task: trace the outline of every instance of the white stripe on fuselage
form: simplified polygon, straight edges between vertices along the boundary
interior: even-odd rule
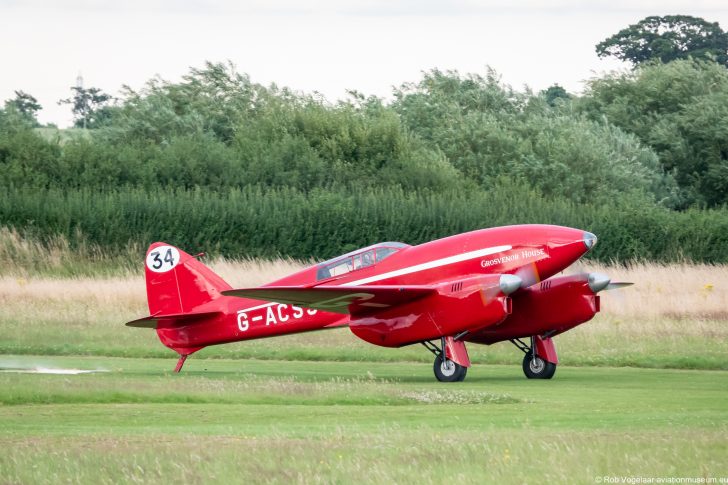
[[[239,310],[236,311],[240,312],[247,312],[264,308],[280,304],[276,302],[271,302],[269,303],[268,303],[243,309]]]
[[[356,286],[378,281],[389,278],[426,270],[481,257],[512,249],[511,245],[504,245],[472,251],[404,268],[347,283],[340,285],[343,287],[349,287]],[[238,310],[238,312],[248,312],[280,304],[276,302],[272,302]]]
[[[467,252],[448,257],[435,260],[373,276],[342,284],[341,287],[357,286],[382,280],[426,270],[482,257],[512,249],[511,245],[504,245]]]

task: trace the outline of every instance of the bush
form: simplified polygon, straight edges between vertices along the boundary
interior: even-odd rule
[[[395,188],[353,192],[316,189],[307,193],[288,188],[268,189],[253,187],[214,193],[198,189],[189,191],[145,191],[140,189],[113,191],[12,189],[0,201],[0,221],[40,240],[61,237],[73,247],[83,245],[105,248],[114,253],[127,253],[128,246],[143,247],[156,240],[164,240],[192,252],[202,251],[234,258],[289,256],[302,259],[325,259],[355,248],[386,240],[399,240],[413,245],[453,234],[486,227],[522,223],[552,223],[589,230],[599,236],[601,242],[589,256],[604,261],[656,260],[728,263],[728,210],[692,210],[679,213],[647,204],[636,195],[615,200],[610,204],[576,204],[566,199],[548,198],[526,186],[502,180],[491,192],[414,193]]]

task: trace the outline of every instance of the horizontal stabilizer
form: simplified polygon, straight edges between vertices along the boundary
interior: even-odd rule
[[[145,328],[153,328],[155,329],[160,327],[160,322],[162,322],[164,328],[179,327],[199,323],[216,316],[222,312],[216,311],[210,312],[197,312],[178,314],[157,314],[131,321],[126,323],[126,326]]]
[[[324,311],[345,314],[360,314],[389,308],[437,293],[437,288],[433,286],[410,285],[406,286],[332,286],[323,285],[314,287],[285,286],[236,289],[223,291],[222,295],[241,297],[288,304],[317,309]]]

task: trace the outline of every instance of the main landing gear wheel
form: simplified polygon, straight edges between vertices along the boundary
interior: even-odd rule
[[[526,377],[530,379],[551,379],[555,373],[556,369],[556,365],[545,360],[538,356],[534,357],[532,352],[529,352],[524,355],[523,364],[523,370]]]
[[[434,373],[438,381],[443,382],[457,382],[462,381],[465,379],[467,371],[467,367],[462,366],[454,362],[454,361],[437,356],[434,362]]]

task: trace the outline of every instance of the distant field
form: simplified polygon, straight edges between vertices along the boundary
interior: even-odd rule
[[[585,366],[594,365],[711,369],[728,369],[728,267],[699,265],[639,265],[629,267],[574,266],[573,271],[604,271],[618,280],[635,282],[634,287],[602,293],[602,312],[590,322],[556,338],[563,364]],[[9,274],[0,277],[0,353],[51,355],[99,355],[129,357],[168,357],[173,360],[175,355],[160,344],[153,331],[125,327],[122,323],[147,314],[144,282],[139,270],[110,277],[85,277],[63,278]],[[345,329],[299,335],[206,348],[193,357],[352,361],[407,361],[430,362],[433,357],[419,346],[395,349],[378,348],[362,342]],[[280,260],[274,261],[212,262],[211,266],[234,286],[254,286],[273,280],[301,268],[301,263]],[[521,360],[517,350],[507,343],[490,347],[470,345],[471,356],[476,363],[516,364]]]

